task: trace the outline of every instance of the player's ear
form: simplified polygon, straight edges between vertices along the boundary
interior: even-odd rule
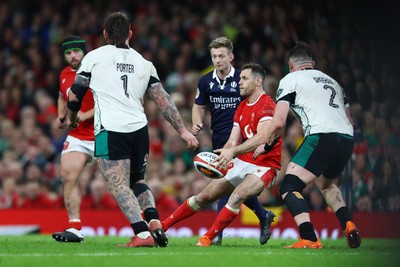
[[[129,30],[128,40],[130,40],[131,39],[133,34],[132,31],[133,30]]]
[[[232,52],[229,54],[230,60],[231,61],[233,61],[234,57],[234,54]]]
[[[263,81],[261,77],[257,77],[257,84],[262,87],[263,83]]]
[[[107,41],[108,43],[108,34],[106,30],[104,28],[103,32],[103,36]]]
[[[294,66],[291,60],[289,60],[288,63],[289,67],[289,71],[292,72],[294,68]]]

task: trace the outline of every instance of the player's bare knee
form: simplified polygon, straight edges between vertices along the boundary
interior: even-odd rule
[[[314,183],[318,189],[322,192],[324,190],[331,188],[333,185],[334,187],[334,180],[332,179],[328,179],[321,175],[321,176],[317,178],[314,182]]]
[[[242,194],[240,193],[242,192],[233,192],[230,197],[228,201],[228,203],[230,206],[235,207],[243,203],[247,198],[247,197]]]
[[[209,192],[208,191],[204,191],[194,197],[196,204],[202,207],[211,203],[215,201],[216,200],[214,196]]]
[[[76,175],[74,175],[70,172],[62,172],[61,170],[60,175],[61,175],[63,184],[73,184],[78,183],[78,176]]]

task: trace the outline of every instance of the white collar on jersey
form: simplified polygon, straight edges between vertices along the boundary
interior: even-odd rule
[[[216,69],[214,69],[213,74],[213,79],[216,79],[218,82],[218,84],[221,90],[223,90],[225,85],[228,78],[233,77],[234,77],[235,69],[232,65],[231,68],[231,69],[229,73],[225,78],[225,79],[221,81],[217,74]]]

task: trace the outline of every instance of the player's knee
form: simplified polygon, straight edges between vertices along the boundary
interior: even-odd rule
[[[60,176],[61,174],[63,184],[69,183],[67,184],[76,183],[78,182],[78,176],[73,174],[72,172],[64,170],[61,170],[60,172]]]
[[[304,182],[300,180],[297,176],[291,174],[287,174],[284,178],[282,183],[280,187],[280,192],[285,202],[293,217],[300,214],[305,212],[309,212],[309,208],[306,202],[301,194],[302,191],[306,186]]]
[[[204,191],[202,192],[196,196],[196,202],[199,206],[204,207],[204,206],[209,204],[215,201],[216,199],[214,195],[207,191]]]
[[[150,189],[147,184],[143,183],[135,183],[132,188],[135,196],[137,197],[143,193],[144,192],[148,190],[150,191]]]
[[[283,196],[288,192],[293,191],[302,192],[306,185],[303,181],[298,178],[298,176],[291,174],[286,174],[281,184],[280,188],[280,192],[281,196]]]
[[[132,171],[131,169],[130,178],[130,182],[131,186],[135,184],[137,184],[138,181],[143,180],[144,180],[145,172],[144,170],[136,171]]]
[[[241,204],[248,198],[248,195],[243,191],[237,191],[235,190],[231,195],[228,202],[229,204],[229,202],[234,205]]]

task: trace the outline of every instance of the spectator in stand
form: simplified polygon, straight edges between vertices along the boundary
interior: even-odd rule
[[[87,165],[82,172],[78,181],[81,194],[81,209],[91,209],[92,207],[92,201],[90,193],[90,184],[93,179],[94,179],[93,168],[89,165]]]
[[[165,156],[165,159],[172,164],[175,164],[176,161],[181,161],[185,166],[185,168],[188,168],[192,166],[193,162],[193,152],[187,150],[185,146],[186,146],[185,142],[181,140],[180,136],[174,135],[167,141],[167,143],[168,151]]]
[[[6,119],[0,119],[0,158],[2,157],[4,152],[11,146],[11,139],[15,129],[15,126],[12,120]]]
[[[107,185],[102,177],[96,177],[90,184],[90,192],[91,208],[96,210],[113,209],[117,210],[119,209],[118,204],[111,194],[110,194],[108,190]]]
[[[367,143],[367,147],[366,162],[368,169],[372,174],[374,176],[381,176],[383,168],[384,158],[384,156],[382,152],[382,147],[380,142],[379,139],[374,136],[367,136],[366,139]]]
[[[391,193],[396,191],[399,187],[399,183],[394,175],[392,166],[390,162],[386,160],[383,164],[382,169],[382,174],[378,176],[374,176],[373,187],[371,191],[372,193],[372,203],[374,203],[374,210],[385,211],[390,210],[389,199]]]
[[[59,201],[52,199],[47,195],[43,191],[41,187],[41,181],[35,180],[29,180],[25,183],[23,191],[23,199],[20,208],[25,209],[30,209],[51,208],[60,208]]]
[[[184,5],[166,5],[162,8],[153,1],[139,1],[137,5],[130,5],[128,9],[134,13],[136,25],[136,41],[131,45],[139,52],[144,54],[146,59],[154,58],[154,64],[160,71],[161,80],[174,70],[174,59],[181,56],[186,60],[185,80],[191,71],[200,77],[211,63],[205,41],[225,34],[236,43],[235,61],[238,67],[246,60],[258,56],[257,60],[264,65],[270,67],[272,72],[267,74],[278,81],[288,71],[285,60],[285,48],[296,39],[307,38],[313,48],[317,49],[321,67],[334,74],[346,92],[352,107],[359,106],[357,114],[359,140],[355,135],[355,154],[366,154],[366,140],[362,137],[369,135],[368,129],[363,133],[364,114],[367,118],[369,113],[379,116],[387,113],[381,109],[387,104],[392,120],[400,121],[400,109],[393,105],[400,96],[397,87],[399,77],[396,73],[395,61],[387,52],[391,43],[386,35],[374,38],[377,29],[388,28],[390,24],[382,24],[382,20],[371,20],[366,12],[368,5],[357,7],[357,1],[321,1],[309,8],[304,5],[287,5],[283,7],[281,2],[259,1],[249,4],[245,1],[236,2],[203,0],[202,4],[208,9],[199,8],[197,1],[186,1]],[[58,90],[54,91],[54,77],[47,78],[49,71],[56,75],[62,71],[64,61],[59,46],[66,33],[76,33],[86,37],[88,50],[104,44],[98,21],[115,3],[110,1],[94,6],[94,1],[80,1],[72,0],[65,4],[50,4],[36,5],[29,1],[19,1],[17,10],[13,1],[0,1],[0,123],[3,127],[3,119],[12,119],[15,123],[15,129],[11,137],[0,136],[0,145],[5,142],[17,150],[18,158],[22,159],[19,164],[25,166],[27,142],[21,132],[21,124],[22,110],[28,106],[34,107],[34,97],[37,90],[43,89],[56,100],[58,96]],[[177,87],[187,100],[182,110],[191,111],[195,86]],[[382,142],[384,156],[393,162],[400,151],[391,143]],[[368,90],[360,89],[371,103],[371,108],[367,107],[363,98],[359,101],[355,86],[359,82],[363,83]],[[146,112],[149,118],[149,129],[160,126],[152,121],[154,116],[162,117],[160,112]],[[164,143],[168,141],[169,129],[161,128],[159,136]],[[391,122],[390,126],[398,139],[400,136],[400,128]],[[60,155],[63,143],[57,139],[55,143]],[[181,190],[185,191],[189,190],[190,183],[186,183]],[[400,161],[393,163],[396,174]],[[167,164],[162,160],[155,166],[163,166]],[[203,129],[210,129],[205,120]],[[183,178],[190,180],[190,171]],[[169,153],[168,147],[164,147],[164,153]],[[282,155],[288,154],[284,146]],[[124,7],[125,3],[120,2],[119,6]],[[347,10],[348,12],[336,12],[339,10]],[[327,21],[325,17],[335,17]],[[369,42],[360,42],[364,39]],[[353,27],[359,25],[366,27]],[[247,8],[241,8],[244,4]]]
[[[26,167],[25,173],[26,175],[25,177],[27,181],[44,181],[45,179],[43,170],[37,164],[33,163],[29,163]]]
[[[389,193],[389,211],[394,212],[399,212],[400,210],[400,196],[399,192],[400,188],[398,187],[396,188],[392,188],[390,192]]]
[[[309,199],[308,203],[310,207],[311,210],[316,211],[325,211],[327,210],[327,206],[322,194],[321,193],[318,189],[319,188],[315,188],[311,189],[308,200]]]
[[[288,128],[286,135],[285,143],[286,147],[290,152],[293,155],[302,143],[304,139],[304,136],[301,124],[297,121],[293,121],[291,125]]]
[[[17,192],[17,190],[16,179],[13,177],[9,177],[2,180],[0,180],[1,187],[0,188],[0,209],[13,208],[17,208],[19,205],[20,201],[20,197]]]
[[[175,208],[179,207],[179,203],[176,198],[168,194],[164,191],[163,184],[157,179],[151,179],[148,183],[148,185],[152,192],[153,193],[156,204],[157,209],[165,211],[172,210],[170,211],[177,209]]]

